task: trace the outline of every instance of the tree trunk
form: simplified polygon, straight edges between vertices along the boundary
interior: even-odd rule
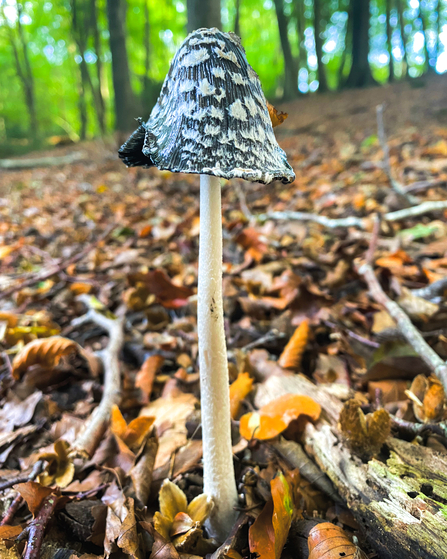
[[[106,110],[104,100],[102,93],[102,66],[101,53],[102,53],[100,36],[98,24],[97,9],[97,5],[96,0],[91,0],[91,21],[96,59],[97,89],[96,95],[97,97],[97,114],[98,122],[102,135],[104,135],[106,131],[105,116]]]
[[[392,0],[386,0],[386,23],[387,39],[387,43],[389,55],[389,73],[388,82],[391,83],[394,81],[394,67],[392,39],[391,13],[391,8]]]
[[[398,13],[399,22],[402,44],[403,58],[403,62],[402,77],[406,77],[408,70],[407,46],[407,39],[405,31],[405,25],[403,13],[402,0],[396,0],[396,5]]]
[[[348,16],[346,24],[345,41],[345,47],[343,50],[341,58],[340,65],[338,69],[338,89],[345,84],[344,72],[346,64],[347,53],[349,49],[352,51],[352,38],[353,34],[352,25],[353,18],[352,17],[352,7],[351,5],[347,11],[347,16]]]
[[[369,86],[376,83],[372,75],[368,59],[369,51],[370,6],[370,0],[352,0],[352,29],[353,33],[352,40],[352,64],[349,76],[346,82],[346,87],[352,88]]]
[[[123,133],[132,130],[135,126],[135,118],[139,116],[139,110],[136,106],[133,92],[131,86],[125,35],[126,9],[126,0],[107,0],[107,13],[109,25],[110,41],[110,47],[112,58],[112,73],[114,90],[115,122],[115,129]]]
[[[422,30],[424,37],[424,42],[425,64],[425,68],[428,73],[435,70],[430,64],[430,53],[428,47],[428,37],[426,24],[423,13],[422,8],[422,3],[420,0],[419,7],[419,12],[418,17],[421,22]]]
[[[16,67],[16,73],[22,83],[26,104],[29,116],[29,134],[32,144],[36,143],[38,136],[38,125],[36,109],[34,79],[28,55],[28,46],[23,31],[21,23],[22,5],[18,3],[17,8],[17,30],[23,62],[21,60],[18,46],[12,29],[8,26],[9,41],[13,51]],[[4,13],[2,4],[1,9],[4,20],[8,21]]]
[[[447,484],[447,461],[443,455],[427,447],[390,437],[385,443],[383,455],[364,462],[351,451],[337,425],[342,402],[322,388],[316,386],[303,375],[272,375],[259,388],[254,401],[259,407],[284,394],[291,393],[307,395],[320,403],[323,411],[321,419],[315,424],[307,423],[302,439],[306,453],[330,479],[340,495],[352,512],[360,526],[366,527],[365,534],[371,546],[382,559],[394,559],[399,556],[408,559],[445,559],[447,546],[447,533],[444,513],[447,494],[445,488]],[[286,459],[293,462],[293,445],[299,445],[289,440]],[[254,371],[260,373],[255,364]]]
[[[234,24],[234,32],[237,36],[241,37],[240,24],[240,12],[241,0],[236,0],[236,7],[235,5],[236,10]]]
[[[288,35],[288,20],[284,12],[283,0],[275,0],[275,6],[278,24],[281,45],[284,58],[284,87],[283,100],[289,100],[297,97],[298,93],[298,71],[296,63],[293,57]]]
[[[314,29],[315,37],[316,53],[318,65],[318,76],[319,86],[318,91],[322,93],[327,91],[328,89],[325,71],[324,66],[322,61],[323,53],[323,40],[321,36],[321,0],[314,0]]]
[[[199,28],[205,27],[209,28],[214,27],[221,29],[222,28],[221,15],[221,5],[220,0],[187,0],[187,14],[188,18],[187,23],[187,30],[189,34]]]

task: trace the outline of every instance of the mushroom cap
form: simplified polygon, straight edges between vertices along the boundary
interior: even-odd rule
[[[280,148],[275,138],[266,102],[258,76],[249,64],[239,38],[234,33],[224,33],[215,28],[202,28],[190,34],[177,51],[163,85],[160,95],[147,123],[140,122],[140,126],[119,150],[119,155],[128,166],[143,165],[178,172],[214,175],[225,179],[238,178],[267,184],[276,179],[288,184],[294,180],[295,176],[284,151]]]

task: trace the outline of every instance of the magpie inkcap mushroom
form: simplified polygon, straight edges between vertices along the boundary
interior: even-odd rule
[[[224,33],[215,28],[210,29],[202,28],[190,34],[176,53],[156,104],[147,123],[140,122],[140,126],[118,152],[127,166],[152,166],[176,172],[214,175],[225,179],[240,178],[254,182],[269,183],[277,179],[289,184],[295,177],[284,152],[276,141],[259,78],[248,62],[239,38],[234,33]]]

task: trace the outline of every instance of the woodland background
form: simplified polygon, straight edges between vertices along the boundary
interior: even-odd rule
[[[346,88],[359,87],[408,79],[417,87],[426,73],[443,73],[447,71],[447,0],[113,0],[31,0],[21,3],[11,0],[0,0],[0,157],[67,141],[73,142],[111,133],[115,129],[127,131],[133,128],[135,116],[147,118],[156,99],[173,54],[190,30],[203,26],[215,26],[241,35],[250,63],[259,74],[266,96],[271,99],[292,100],[297,97]]]

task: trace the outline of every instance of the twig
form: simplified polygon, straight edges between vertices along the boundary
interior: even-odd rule
[[[68,259],[43,272],[32,277],[19,284],[12,287],[1,293],[0,294],[0,300],[7,298],[16,292],[24,288],[29,287],[47,279],[63,271],[71,265],[81,260],[102,241],[109,236],[112,231],[117,227],[117,224],[112,224],[94,241],[90,243],[79,252]]]
[[[370,240],[369,247],[365,255],[366,262],[369,266],[373,263],[374,259],[374,255],[377,247],[378,239],[380,231],[380,224],[381,222],[379,214],[375,214],[374,219],[373,229]]]
[[[338,328],[344,331],[348,337],[357,341],[365,345],[374,349],[378,349],[380,346],[380,344],[362,336],[346,328],[345,326],[337,324],[331,321],[323,320],[323,323],[330,328]]]
[[[447,277],[444,277],[423,288],[417,289],[412,290],[412,294],[423,299],[430,300],[442,294],[447,288]]]
[[[247,351],[254,348],[262,346],[268,343],[285,337],[285,334],[280,332],[275,328],[274,328],[261,337],[247,344],[240,349],[243,351]]]
[[[17,484],[24,483],[35,480],[40,473],[42,472],[44,464],[44,460],[40,460],[35,463],[31,472],[28,476],[17,477],[13,479],[8,480],[0,484],[0,491],[7,489]]]
[[[46,527],[55,509],[58,500],[58,496],[51,492],[44,500],[35,519],[31,523],[28,527],[27,531],[28,537],[26,550],[23,559],[39,559]]]
[[[61,156],[50,156],[31,159],[4,159],[0,161],[0,168],[12,170],[17,169],[29,169],[39,167],[60,166],[74,163],[86,159],[86,154],[82,152],[75,152]]]
[[[389,180],[391,186],[396,193],[412,205],[418,204],[419,200],[407,192],[401,184],[393,178],[391,168],[388,144],[384,125],[383,114],[384,107],[383,104],[376,106],[376,108],[378,135],[379,140],[383,153],[383,161],[382,166]]]
[[[447,179],[439,179],[435,180],[418,181],[411,184],[405,187],[405,192],[413,192],[423,190],[432,187],[442,186],[447,185]]]
[[[256,221],[261,223],[271,219],[276,220],[292,220],[308,222],[314,222],[330,229],[354,227],[366,230],[371,221],[367,218],[361,218],[352,216],[345,218],[337,218],[333,219],[325,216],[303,212],[285,211],[281,212],[269,212],[255,216]],[[407,218],[418,216],[429,212],[443,210],[447,209],[447,201],[427,201],[415,206],[384,214],[381,218],[385,221],[391,222],[403,220]]]
[[[398,304],[389,298],[383,290],[370,263],[356,264],[356,269],[359,275],[363,277],[368,286],[370,294],[378,303],[385,307],[389,314],[395,321],[398,328],[407,341],[439,379],[440,379],[447,394],[447,365],[435,351],[429,346],[420,333],[415,327],[406,313],[400,308]]]
[[[241,186],[240,182],[236,179],[233,183],[234,188],[237,196],[238,197],[241,210],[247,220],[250,221],[252,220],[254,216],[253,215],[247,206],[245,194]]]
[[[100,355],[104,365],[104,386],[103,395],[100,403],[88,419],[84,429],[77,438],[72,447],[72,454],[84,458],[91,457],[100,441],[107,427],[113,405],[118,404],[121,398],[121,384],[119,362],[119,354],[124,343],[124,334],[123,329],[124,319],[111,319],[104,316],[91,308],[86,314],[72,321],[72,325],[77,326],[92,321],[108,332],[110,342]],[[89,305],[89,298],[81,295],[77,298]]]
[[[403,431],[414,436],[423,436],[432,433],[437,435],[443,438],[446,443],[447,441],[447,426],[445,422],[439,423],[430,423],[420,424],[408,421],[389,414],[392,422],[392,426],[399,430],[399,431]]]

